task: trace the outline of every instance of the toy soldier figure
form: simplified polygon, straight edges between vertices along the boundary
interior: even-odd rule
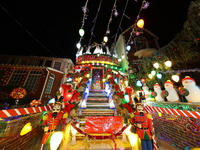
[[[131,122],[133,126],[134,130],[135,128],[136,133],[141,140],[142,146],[142,150],[153,150],[153,142],[152,138],[153,134],[153,128],[151,116],[144,112],[144,106],[140,103],[136,105],[136,112],[135,112],[133,117],[131,118]]]
[[[46,114],[46,115],[43,120],[43,124],[42,124],[44,127],[44,134],[42,140],[42,145],[41,149],[43,149],[43,146],[48,143],[49,140],[52,134],[57,131],[64,131],[64,127],[66,119],[65,116],[67,116],[63,113],[62,108],[62,103],[58,102],[56,102],[53,107],[52,111]]]

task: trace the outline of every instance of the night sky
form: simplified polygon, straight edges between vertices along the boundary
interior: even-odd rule
[[[85,0],[50,1],[44,0],[0,0],[0,54],[19,55],[24,55],[29,56],[29,55],[50,57],[71,58],[74,63],[75,61],[75,55],[77,51],[76,44],[80,38],[78,31],[81,27],[83,16],[82,8],[85,4]],[[169,43],[175,36],[178,33],[183,29],[183,23],[186,21],[187,17],[188,8],[192,0],[147,0],[150,2],[150,6],[146,9],[142,10],[140,14],[140,18],[144,19],[145,23],[144,27],[154,34],[159,37],[159,43],[161,47]],[[83,40],[81,41],[82,45],[88,45],[91,38],[92,43],[94,42],[101,43],[106,31],[106,30],[113,6],[115,0],[103,0],[97,17],[95,27],[94,24],[94,19],[97,14],[97,11],[99,6],[100,0],[89,0],[87,7],[89,11],[87,13],[87,18],[84,25],[85,34]],[[119,14],[117,17],[112,16],[112,21],[110,25],[110,32],[108,45],[110,48],[115,36],[117,36],[133,24],[134,24],[140,8],[142,1],[129,0],[125,13],[124,10],[127,0],[117,0],[117,10]],[[92,37],[90,32],[92,28],[94,29]],[[122,21],[120,26],[120,21]]]

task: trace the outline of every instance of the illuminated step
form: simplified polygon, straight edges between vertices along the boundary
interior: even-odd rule
[[[105,93],[89,93],[88,97],[94,97],[92,96],[103,97],[107,97],[107,94]]]
[[[97,97],[88,97],[87,100],[108,100],[108,98],[106,97],[101,98]]]
[[[109,103],[93,103],[87,102],[87,106],[109,106]]]
[[[102,113],[105,112],[113,112],[115,110],[111,109],[105,109],[107,110],[103,109],[82,109],[82,112],[89,112],[89,111],[102,112]]]

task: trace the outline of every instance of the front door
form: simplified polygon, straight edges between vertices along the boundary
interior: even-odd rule
[[[103,69],[99,67],[100,68],[93,68],[92,71],[92,87],[91,85],[92,89],[103,89],[102,85],[103,73]]]

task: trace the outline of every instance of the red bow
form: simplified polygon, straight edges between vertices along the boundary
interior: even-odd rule
[[[75,104],[73,104],[65,103],[65,109],[64,107],[63,111],[68,113],[69,115],[71,111],[75,106]]]
[[[127,108],[127,110],[129,113],[134,112],[133,108],[127,103],[128,104],[122,104],[123,107]]]
[[[78,98],[79,97],[81,93],[80,92],[76,92],[76,90],[72,98],[72,101],[74,101],[78,102],[79,101]]]

